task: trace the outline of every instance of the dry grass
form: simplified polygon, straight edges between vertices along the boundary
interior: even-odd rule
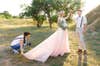
[[[14,37],[24,32],[24,31],[28,31],[32,33],[31,41],[32,43],[32,47],[34,47],[35,46],[48,37],[57,29],[55,28],[51,30],[50,30],[48,26],[46,26],[46,25],[39,29],[37,28],[33,25],[32,25],[31,21],[29,21],[30,23],[23,23],[25,22],[26,22],[26,20],[22,20],[16,19],[12,25],[12,23],[13,21],[8,20],[8,22],[2,21],[0,23],[0,27],[1,25],[0,30],[0,66],[82,66],[80,65],[85,66],[100,66],[100,48],[99,50],[100,46],[100,33],[98,32],[94,34],[93,34],[90,32],[87,33],[85,39],[86,37],[86,41],[88,50],[88,55],[86,56],[82,55],[82,60],[80,60],[81,56],[78,56],[76,50],[77,52],[78,40],[75,35],[75,32],[71,30],[69,30],[69,37],[71,52],[70,54],[65,54],[64,56],[60,57],[60,56],[55,58],[51,57],[50,57],[46,63],[42,63],[34,61],[30,61],[24,58],[23,56],[19,55],[14,55],[12,54],[9,46],[10,46],[10,42],[12,41]],[[20,22],[24,22],[22,23]],[[85,58],[85,62],[84,60]],[[88,63],[85,63],[86,62]]]

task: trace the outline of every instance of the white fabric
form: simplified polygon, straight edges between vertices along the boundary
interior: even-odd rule
[[[23,54],[27,59],[34,60],[42,62],[45,62],[49,57],[50,56],[56,56],[61,55],[62,57],[65,53],[69,53],[70,51],[68,38],[68,34],[67,29],[65,30],[60,29],[62,28],[57,28],[59,29],[55,32],[49,37],[38,45],[29,51],[24,54]],[[61,20],[66,20],[62,18]]]
[[[86,50],[86,45],[84,40],[84,36],[82,31],[83,31],[84,24],[87,24],[87,18],[86,17],[81,15],[82,16],[76,16],[78,17],[74,18],[76,25],[76,31],[77,35],[79,38],[79,49],[83,49]],[[82,26],[81,23],[81,19],[82,21]],[[83,21],[82,19],[83,17]],[[81,28],[80,26],[81,24]]]
[[[86,50],[86,45],[84,40],[84,36],[81,28],[77,28],[76,31],[77,35],[79,38],[79,49],[83,49]]]
[[[85,23],[86,25],[87,23],[87,18],[84,16],[79,16],[81,17],[78,16],[75,18],[76,28],[80,28],[81,22],[82,17],[83,17],[82,24],[81,28],[83,28]]]
[[[11,42],[11,46],[13,46],[17,44],[20,44],[20,40],[23,40],[23,37],[25,36],[21,35],[19,36],[18,36]]]

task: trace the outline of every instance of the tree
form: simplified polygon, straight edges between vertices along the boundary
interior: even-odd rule
[[[8,19],[12,17],[10,13],[8,11],[4,11],[3,13],[6,19]]]
[[[26,12],[21,13],[21,17],[24,16],[32,17],[34,21],[34,18],[37,22],[37,27],[41,27],[41,24],[39,23],[42,23],[44,19],[45,18],[44,14],[41,15],[40,13],[43,11],[41,6],[44,5],[42,3],[44,2],[41,0],[33,0],[31,6],[27,6],[24,10]],[[42,22],[40,22],[41,20]],[[41,1],[42,1],[42,2],[41,3]],[[40,20],[40,18],[41,18],[41,19]],[[42,21],[42,19],[43,19],[43,20]]]
[[[47,15],[49,19],[48,18],[49,22],[50,28],[52,28],[52,12],[54,11],[58,12],[57,11],[61,10],[65,10],[67,16],[70,10],[73,10],[74,13],[77,9],[79,9],[81,4],[81,0],[33,0],[31,6],[27,6],[25,9],[24,16],[28,16],[36,19],[37,21],[37,25],[39,28],[39,23],[40,23],[38,19],[38,17],[41,15],[39,13],[43,11],[45,15],[46,13]]]
[[[0,13],[0,15],[1,15],[5,18],[7,19],[12,18],[12,15],[7,11],[2,12],[4,13]]]
[[[57,21],[58,16],[57,15],[53,15],[51,18],[52,23],[54,22],[58,22]]]

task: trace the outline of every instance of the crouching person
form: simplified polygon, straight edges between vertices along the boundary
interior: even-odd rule
[[[16,37],[11,43],[11,47],[13,52],[15,53],[13,54],[19,54],[19,53],[23,54],[24,47],[28,45],[29,47],[31,44],[32,43],[28,43],[28,42],[30,38],[30,33],[28,32],[24,32],[24,34]]]

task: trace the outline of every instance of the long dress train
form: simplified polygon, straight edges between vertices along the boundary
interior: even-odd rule
[[[49,57],[50,56],[56,56],[60,55],[63,56],[65,52],[66,53],[69,53],[70,51],[69,47],[68,34],[67,30],[68,29],[64,30],[63,29],[59,27],[56,31],[55,33],[54,33],[49,37],[38,45],[29,51],[24,54],[25,57],[30,60],[34,60],[42,62],[45,62]]]

